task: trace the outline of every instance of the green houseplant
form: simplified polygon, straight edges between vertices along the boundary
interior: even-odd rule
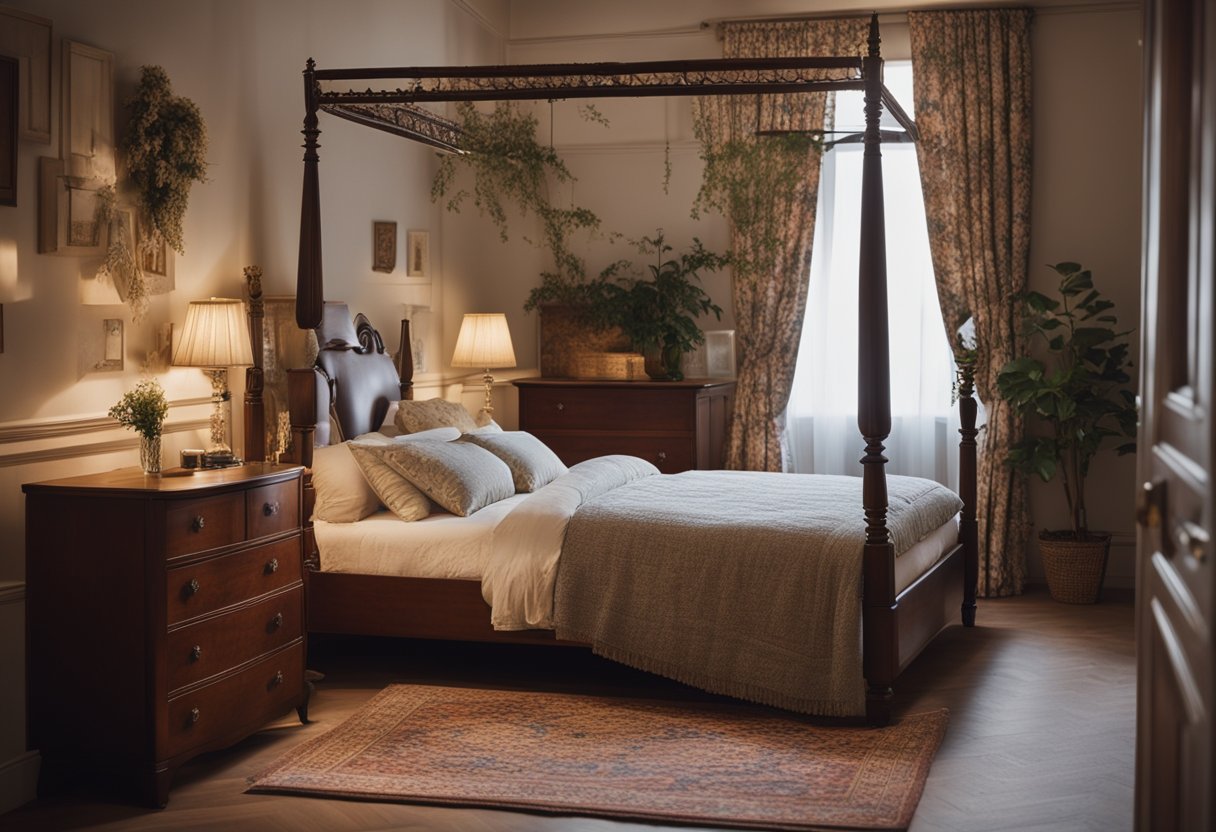
[[[140,436],[140,463],[144,472],[149,474],[160,473],[161,437],[168,406],[164,391],[155,380],[145,379],[136,384],[134,388],[126,393],[108,412],[109,417],[116,420],[122,425],[136,431]]]
[[[636,243],[639,252],[653,256],[655,262],[648,264],[649,278],[622,279],[607,291],[615,308],[611,316],[636,348],[647,357],[647,372],[651,377],[678,380],[683,378],[680,366],[681,357],[705,340],[696,320],[697,316],[711,312],[720,320],[722,310],[699,285],[700,271],[714,271],[728,265],[729,257],[706,250],[700,240],[694,237],[692,249],[675,257],[667,257],[674,249],[667,244],[661,228],[654,237],[644,237]]]
[[[1041,532],[1039,538],[1050,590],[1056,599],[1082,603],[1097,601],[1109,548],[1110,534],[1089,530],[1085,489],[1092,459],[1110,440],[1135,438],[1137,415],[1135,396],[1130,389],[1128,330],[1118,331],[1112,303],[1093,288],[1092,273],[1073,261],[1049,266],[1059,275],[1058,299],[1033,291],[1023,294],[1025,335],[1028,343],[1039,343],[1047,349],[1043,360],[1028,354],[1011,360],[997,375],[999,395],[1027,417],[1035,417],[1046,430],[1026,436],[1009,451],[1008,462],[1020,472],[1037,475],[1046,483],[1059,475],[1071,521],[1069,530]],[[1134,440],[1116,446],[1119,455],[1135,451]]]

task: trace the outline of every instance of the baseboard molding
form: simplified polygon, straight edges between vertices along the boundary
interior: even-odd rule
[[[36,799],[37,785],[40,766],[40,754],[36,751],[29,751],[0,765],[0,816]]]

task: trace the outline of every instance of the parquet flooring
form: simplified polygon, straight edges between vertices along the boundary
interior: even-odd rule
[[[1039,590],[1017,598],[981,602],[977,629],[953,628],[940,636],[901,678],[897,694],[897,711],[908,712],[943,706],[951,709],[951,721],[911,829],[915,832],[946,830],[1123,830],[1132,827],[1135,680],[1132,603],[1128,600],[1083,608],[1057,604]],[[287,719],[232,748],[194,761],[178,773],[167,810],[157,812],[84,796],[32,804],[0,818],[2,830],[292,830],[448,830],[464,832],[630,832],[656,827],[602,820],[470,809],[456,809],[242,794],[247,779],[297,742],[333,727],[388,683],[396,681],[580,691],[606,694],[696,698],[697,692],[599,660],[583,651],[403,642],[331,642],[320,646],[310,665],[327,673],[313,700],[310,726]]]

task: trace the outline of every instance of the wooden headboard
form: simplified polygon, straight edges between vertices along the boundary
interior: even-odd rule
[[[311,467],[312,448],[379,429],[392,403],[411,397],[413,368],[408,319],[401,321],[401,349],[395,357],[387,353],[383,339],[363,313],[352,317],[345,303],[325,303],[321,325],[315,331],[319,350],[313,367],[288,369],[288,395],[292,436],[289,460]],[[260,384],[249,384],[246,396],[246,458],[256,460],[266,457]],[[251,294],[250,323],[254,344],[262,343],[260,305]],[[262,356],[255,350],[255,367],[250,374],[257,378]]]

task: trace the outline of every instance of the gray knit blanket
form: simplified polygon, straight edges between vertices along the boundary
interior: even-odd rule
[[[851,477],[712,471],[641,477],[585,501],[568,521],[557,567],[553,622],[559,638],[591,643],[596,654],[711,691],[809,714],[847,716],[864,714],[861,635],[860,582],[864,524],[860,479]],[[929,480],[888,476],[889,526],[897,555],[952,518],[963,505],[953,492]]]

